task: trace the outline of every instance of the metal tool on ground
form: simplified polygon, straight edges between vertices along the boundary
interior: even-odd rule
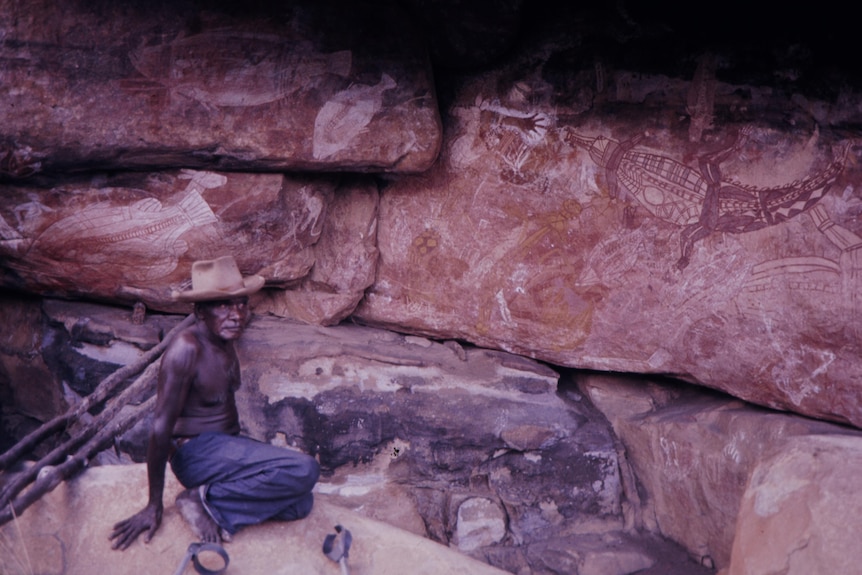
[[[189,562],[192,561],[195,569],[200,575],[220,575],[225,572],[229,562],[229,556],[222,546],[215,543],[196,543],[190,544],[187,551],[174,575],[183,575]],[[220,567],[212,567],[212,561],[211,557],[213,553],[219,556],[224,563]],[[207,557],[206,561],[209,567],[202,564],[200,556],[203,554]]]
[[[340,525],[335,525],[335,533],[329,534],[326,537],[323,544],[323,553],[331,560],[339,563],[341,569],[342,575],[349,575],[349,570],[347,564],[347,560],[352,540],[352,536],[349,530],[345,529]]]

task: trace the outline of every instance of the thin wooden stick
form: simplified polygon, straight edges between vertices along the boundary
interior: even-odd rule
[[[51,434],[59,431],[72,421],[104,401],[122,383],[128,378],[138,373],[158,359],[172,338],[180,331],[194,322],[194,315],[190,314],[164,337],[162,341],[134,362],[118,369],[101,382],[92,393],[83,399],[81,403],[65,413],[50,420],[24,437],[0,457],[0,471],[8,468],[33,449],[38,443]]]

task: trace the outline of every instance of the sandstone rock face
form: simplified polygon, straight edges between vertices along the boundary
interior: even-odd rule
[[[327,328],[291,324],[274,318],[257,317],[240,342],[239,353],[243,366],[244,392],[237,400],[250,434],[301,448],[317,455],[334,493],[347,499],[351,491],[366,495],[389,484],[420,487],[398,496],[405,507],[417,509],[424,522],[426,535],[484,559],[505,540],[514,553],[493,563],[507,569],[526,558],[531,545],[598,524],[611,531],[622,529],[621,490],[616,448],[606,426],[578,396],[557,396],[557,374],[538,363],[501,352],[461,347],[359,326],[343,325]],[[376,487],[358,478],[363,475],[379,478]]]
[[[85,297],[174,311],[167,294],[187,280],[189,262],[230,250],[246,272],[264,271],[270,286],[291,291],[263,296],[258,309],[310,323],[333,324],[349,317],[404,332],[469,342],[569,367],[674,375],[766,406],[860,426],[862,233],[858,154],[859,94],[849,85],[824,95],[801,85],[770,86],[776,71],[746,70],[734,56],[669,52],[634,31],[634,45],[649,48],[631,62],[613,52],[628,41],[608,29],[586,25],[570,9],[543,13],[547,26],[527,26],[526,4],[510,0],[482,20],[482,2],[458,24],[447,25],[459,2],[409,2],[411,16],[379,2],[348,5],[353,18],[318,11],[314,3],[246,10],[213,7],[205,11],[140,2],[55,4],[2,0],[3,76],[0,176],[6,179],[62,170],[62,179],[43,189],[39,180],[0,189],[0,281],[7,287],[62,297]],[[279,175],[165,171],[166,166],[226,168],[248,171],[422,172],[382,175],[379,207],[373,183],[361,181],[332,197],[330,183],[294,184],[293,176],[282,180],[285,193],[274,192]],[[415,24],[446,35],[448,42],[432,42],[442,63],[471,52],[469,41],[492,36],[476,59],[488,65],[482,71],[444,74],[435,88]],[[140,173],[72,178],[69,173],[98,167],[151,170],[148,183]],[[656,52],[669,61],[660,73],[640,70]],[[791,54],[785,54],[793,74],[812,73]],[[318,193],[335,219],[326,221]]]
[[[542,364],[510,354],[352,325],[329,327],[310,326],[257,315],[238,345],[244,380],[237,398],[245,433],[263,440],[316,454],[325,473],[317,490],[334,504],[444,544],[510,572],[529,569],[536,575],[570,572],[576,565],[617,565],[606,573],[627,573],[625,565],[659,565],[655,544],[643,540],[635,528],[633,502],[626,493],[633,483],[621,474],[621,453],[606,420],[569,383],[558,389],[558,374]],[[44,357],[53,387],[72,403],[89,392],[109,371],[132,361],[158,342],[181,317],[150,313],[143,324],[132,324],[130,311],[123,308],[46,299],[40,311],[45,316],[42,340],[55,343],[36,349]],[[144,462],[148,421],[144,421],[118,439],[122,461]],[[19,400],[25,406],[40,396],[43,386],[22,386]],[[112,449],[94,459],[103,464],[118,462]]]
[[[39,573],[45,575],[89,575],[93,573],[128,575],[174,573],[195,537],[171,503],[182,488],[169,473],[166,491],[166,509],[161,528],[148,545],[139,541],[123,552],[111,550],[108,538],[113,524],[135,513],[146,504],[147,483],[145,465],[93,467],[74,480],[59,487],[19,518],[17,524],[8,524],[0,528],[4,575]],[[255,574],[339,573],[339,567],[322,553],[321,546],[326,535],[333,532],[334,525],[340,524],[350,529],[353,539],[348,561],[351,573],[358,575],[399,575],[406,573],[429,575],[501,575],[505,572],[470,558],[431,541],[372,520],[329,503],[326,496],[317,495],[313,512],[303,520],[289,523],[271,522],[243,529],[224,547],[230,557],[226,573]]]
[[[629,536],[640,528],[674,538],[705,566],[841,571],[828,555],[852,555],[838,534],[831,549],[809,526],[856,509],[827,510],[844,485],[821,477],[826,468],[852,471],[856,458],[846,439],[789,441],[788,437],[811,434],[853,435],[831,425],[755,411],[734,400],[592,379],[577,392],[532,358],[560,366],[676,376],[762,405],[862,427],[862,238],[858,85],[810,72],[831,67],[788,49],[770,69],[745,70],[729,55],[680,53],[672,42],[652,41],[637,6],[607,27],[553,17],[515,37],[526,3],[408,2],[412,20],[391,5],[354,3],[319,10],[316,3],[211,4],[207,10],[169,3],[0,0],[0,284],[13,290],[178,311],[168,294],[186,286],[191,261],[233,252],[245,273],[262,272],[270,287],[255,300],[258,311],[322,326],[350,319],[414,336],[349,325],[327,330],[259,317],[242,346],[248,376],[241,400],[248,433],[318,454],[330,481],[320,489],[338,502],[475,555],[513,572],[607,574],[663,568]],[[38,311],[29,299],[4,296],[0,378],[3,430],[18,433],[90,391],[99,378],[158,339],[170,320],[132,333],[107,327],[88,310],[86,321],[55,301]],[[463,71],[438,76],[439,101],[417,26],[448,36],[426,39],[437,62]],[[140,461],[143,434],[140,426],[120,442]],[[585,396],[607,414],[627,453],[623,450]],[[340,172],[341,176],[280,175],[283,170]],[[751,533],[767,532],[770,546],[753,550]],[[828,461],[804,477],[797,469],[815,459]],[[347,172],[384,172],[375,182]],[[737,17],[724,5],[708,18]],[[686,23],[687,39],[702,29]]]
[[[4,285],[33,292],[93,298],[124,303],[142,302],[155,309],[182,311],[190,309],[172,302],[171,292],[188,288],[192,261],[233,254],[243,272],[263,274],[269,286],[282,287],[299,284],[315,265],[315,272],[302,287],[302,294],[321,292],[321,303],[305,306],[308,321],[332,321],[350,313],[373,277],[377,258],[375,242],[377,196],[375,187],[364,182],[342,188],[335,202],[336,178],[327,178],[186,170],[182,171],[94,177],[42,188],[8,185],[0,190],[4,199],[0,208],[0,253]],[[316,248],[330,205],[332,209],[322,245]]]
[[[423,175],[393,178],[381,196],[378,242],[381,256],[377,279],[355,314],[365,322],[442,338],[455,338],[571,367],[674,375],[767,406],[862,426],[860,326],[862,322],[862,199],[854,142],[836,132],[852,117],[822,116],[817,105],[768,98],[769,88],[744,87],[750,99],[740,100],[740,87],[718,81],[707,60],[690,79],[640,76],[598,65],[582,75],[559,70],[570,50],[552,42],[488,72],[453,81],[451,104],[444,112],[446,137],[439,161]],[[796,127],[790,132],[775,117]]]
[[[862,510],[857,487],[859,474],[862,467],[862,437],[811,436],[791,439],[782,451],[758,464],[753,471],[741,505],[728,575],[779,573],[790,575],[817,573],[853,573],[858,571],[862,556],[854,527]]]
[[[372,3],[290,3],[274,13],[225,4],[200,11],[196,5],[140,2],[114,3],[75,1],[64,4],[5,0],[0,5],[2,76],[0,151],[2,176],[23,177],[40,171],[77,170],[94,167],[135,168],[146,166],[264,170],[287,169],[381,171],[421,171],[433,162],[440,144],[440,121],[425,50],[404,14],[394,4],[384,8]]]
[[[413,534],[432,539],[515,574],[706,575],[728,555],[746,480],[754,465],[784,448],[788,437],[814,433],[853,436],[846,428],[744,406],[739,401],[707,396],[693,388],[598,375],[560,378],[544,365],[510,354],[352,325],[323,328],[257,315],[239,345],[245,383],[237,396],[245,433],[263,440],[316,453],[325,471],[316,491],[330,503]],[[55,300],[37,302],[2,299],[4,328],[21,340],[44,342],[30,351],[44,361],[47,374],[37,381],[16,381],[14,401],[25,409],[50,392],[73,404],[115,367],[135,360],[181,320],[181,316],[150,313],[142,324],[132,323],[129,309]],[[119,437],[120,460],[112,449],[93,458],[100,465],[144,460],[148,421]],[[14,319],[21,310],[44,317],[38,337],[26,333]],[[1,365],[16,365],[11,349],[0,348]],[[15,405],[4,405],[0,423],[6,424]],[[688,553],[668,542],[670,536],[685,545]],[[706,567],[692,562],[688,554],[702,560],[707,553]],[[87,415],[74,426],[87,424]]]
[[[722,568],[732,564],[748,564],[748,555],[768,557],[776,565],[792,556],[798,541],[781,540],[769,552],[756,550],[764,545],[759,523],[752,523],[749,500],[754,496],[749,481],[755,486],[773,467],[772,456],[786,462],[797,449],[793,446],[817,442],[807,436],[823,436],[822,442],[856,445],[862,436],[858,433],[841,426],[759,409],[725,396],[708,396],[686,388],[638,382],[607,376],[581,377],[580,388],[608,418],[625,447],[626,454],[645,496],[633,495],[642,510],[642,527],[681,543],[695,559]],[[854,458],[842,463],[835,455],[810,467],[814,477],[833,473],[840,477],[854,473]],[[810,477],[811,484],[821,486],[823,501],[831,501],[844,497],[839,479],[827,486]],[[770,479],[778,490],[796,485],[792,480]],[[809,573],[840,573],[849,571],[810,568]],[[744,573],[776,573],[762,565]],[[781,519],[776,515],[769,529],[780,529]],[[820,522],[809,516],[811,529],[816,531]]]
[[[0,451],[4,451],[14,444],[15,439],[24,435],[40,422],[47,420],[67,407],[61,387],[55,380],[41,353],[43,338],[42,306],[39,300],[27,297],[14,297],[5,295],[0,310],[0,367]]]
[[[376,184],[370,180],[355,181],[345,179],[329,202],[318,240],[313,246],[314,266],[297,287],[284,290],[270,290],[256,302],[256,312],[261,313],[268,312],[278,316],[293,318],[310,324],[334,325],[347,317],[361,300],[366,289],[372,285],[375,277],[378,254],[376,241],[378,196]]]

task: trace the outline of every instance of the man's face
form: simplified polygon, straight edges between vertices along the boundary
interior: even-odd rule
[[[247,297],[235,298],[201,303],[198,307],[198,316],[205,324],[212,334],[225,341],[235,340],[240,337],[248,321],[250,314]]]

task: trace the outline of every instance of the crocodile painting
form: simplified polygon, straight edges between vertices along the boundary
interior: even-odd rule
[[[732,143],[719,151],[702,155],[695,169],[666,156],[636,149],[643,136],[620,142],[600,136],[592,138],[568,130],[564,138],[569,144],[587,150],[592,160],[605,171],[610,195],[615,198],[630,196],[654,216],[683,228],[680,239],[680,256],[676,265],[681,271],[688,265],[692,249],[696,242],[716,232],[739,234],[754,231],[784,222],[809,209],[825,196],[836,182],[844,167],[850,143],[842,142],[831,162],[822,170],[803,179],[778,187],[760,188],[723,179],[720,164],[740,150],[750,136],[750,129],[741,129]]]

